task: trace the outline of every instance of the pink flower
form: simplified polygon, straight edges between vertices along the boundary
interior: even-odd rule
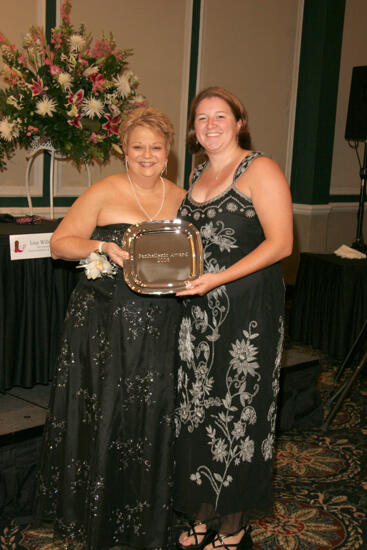
[[[33,126],[29,125],[27,129],[28,129],[27,133],[26,134],[27,136],[31,136],[32,134],[32,132],[38,132],[38,128],[37,128]]]
[[[32,92],[32,96],[36,96],[41,94],[48,90],[48,87],[45,87],[43,81],[39,76],[37,79],[38,80],[33,80],[30,88]]]
[[[82,103],[84,96],[84,90],[80,89],[74,95],[71,91],[69,94],[67,98],[69,103],[72,103],[78,106]]]
[[[69,24],[70,22],[70,16],[69,16],[71,9],[71,0],[66,0],[64,1],[61,7],[61,15],[62,19],[65,24]]]
[[[102,129],[106,130],[107,132],[108,137],[112,136],[113,134],[118,135],[119,133],[119,128],[121,121],[121,120],[120,116],[115,116],[108,114],[104,114],[105,118],[108,119],[106,123],[102,125]]]
[[[92,134],[90,136],[88,141],[93,142],[91,143],[96,144],[101,140],[101,136],[100,135],[95,133],[96,132],[92,132]]]
[[[74,126],[80,129],[82,129],[82,125],[80,121],[82,115],[80,112],[77,116],[70,120],[68,120],[68,124],[72,126]]]
[[[53,35],[52,33],[51,43],[55,44],[55,49],[57,49],[61,48],[62,42],[62,35],[60,31],[55,31],[57,30],[53,29]]]
[[[19,55],[18,59],[18,63],[23,64],[21,65],[26,66],[26,59],[24,55],[22,54],[20,55]]]
[[[50,52],[50,57],[46,57],[44,61],[44,63],[50,67],[50,69],[54,66],[52,62],[53,61],[54,53],[52,52]]]
[[[105,79],[103,75],[99,74],[94,74],[90,75],[90,77],[93,83],[92,92],[92,93],[97,95],[100,90],[102,93],[104,87]]]
[[[101,39],[103,40],[97,40],[94,47],[91,52],[91,56],[95,58],[105,57],[109,55],[113,50],[113,48],[107,40]]]
[[[79,54],[79,57],[78,55],[80,63],[85,66],[88,66],[88,62],[84,59],[82,58],[82,54]]]
[[[0,30],[0,45],[6,45],[10,46],[10,42],[9,41]]]
[[[50,65],[50,72],[53,76],[57,74],[60,74],[62,71],[60,67],[56,65]]]

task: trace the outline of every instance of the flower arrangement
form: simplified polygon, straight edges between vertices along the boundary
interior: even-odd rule
[[[145,105],[144,97],[137,95],[138,78],[128,69],[127,59],[133,52],[129,49],[117,49],[112,33],[108,38],[104,35],[94,43],[91,34],[87,33],[83,23],[77,31],[70,22],[71,0],[64,0],[61,7],[61,26],[51,30],[51,39],[48,45],[43,29],[37,26],[31,26],[23,41],[23,48],[19,51],[0,31],[0,58],[4,62],[0,72],[9,87],[0,91],[0,169],[4,169],[17,147],[29,148],[43,140],[51,142],[56,151],[72,160],[78,166],[85,162],[107,162],[112,154],[121,154],[119,132],[119,125],[126,114],[137,106]]]

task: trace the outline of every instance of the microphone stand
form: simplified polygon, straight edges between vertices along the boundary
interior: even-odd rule
[[[360,194],[359,205],[357,217],[357,223],[356,240],[352,243],[352,248],[364,253],[367,253],[367,246],[364,242],[363,235],[363,228],[364,206],[366,195],[367,166],[367,140],[365,140],[364,157],[363,165],[360,170],[361,185]]]

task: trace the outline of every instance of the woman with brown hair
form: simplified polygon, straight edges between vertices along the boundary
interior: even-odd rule
[[[179,339],[178,400],[176,414],[177,435],[174,504],[177,511],[188,519],[190,526],[180,534],[178,545],[181,550],[241,550],[252,548],[249,522],[272,513],[272,477],[276,406],[284,325],[284,286],[280,261],[292,251],[292,209],[289,188],[283,173],[275,162],[252,148],[245,109],[237,97],[224,88],[212,87],[200,92],[193,101],[188,124],[188,145],[191,153],[203,153],[207,159],[191,173],[190,188],[179,210],[179,217],[195,224],[201,235],[204,253],[204,274],[177,295],[185,297]]]

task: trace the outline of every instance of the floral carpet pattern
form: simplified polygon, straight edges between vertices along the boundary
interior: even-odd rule
[[[307,430],[293,429],[278,436],[275,466],[275,492],[276,496],[274,516],[253,523],[252,536],[255,550],[328,550],[341,549],[346,550],[367,549],[367,373],[365,368],[354,383],[340,410],[324,432],[319,425]],[[0,550],[48,550],[64,548],[53,543],[51,530],[47,529],[33,529],[29,526],[22,526],[15,520],[0,519]],[[319,381],[319,390],[324,404],[333,390],[333,377],[339,365],[324,357],[320,357],[321,375]],[[350,376],[351,371],[347,369],[342,378]]]

